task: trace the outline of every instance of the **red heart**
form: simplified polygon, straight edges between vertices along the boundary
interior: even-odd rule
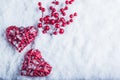
[[[20,52],[29,44],[34,40],[37,35],[37,31],[38,32],[36,28],[33,26],[28,27],[26,28],[22,28],[24,27],[19,28],[15,26],[11,26],[7,28],[6,31],[6,36],[8,40],[12,45],[16,47],[16,49]]]
[[[43,77],[49,75],[52,69],[52,68],[42,57],[40,51],[36,49],[36,50],[31,49],[31,50],[28,51],[24,57],[24,60],[21,71],[21,75],[25,76],[29,76],[34,77],[34,76],[39,77],[37,76]]]

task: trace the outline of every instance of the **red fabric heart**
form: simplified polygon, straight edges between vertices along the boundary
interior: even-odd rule
[[[37,35],[37,31],[38,32],[36,28],[33,26],[28,27],[26,28],[22,28],[24,27],[19,28],[15,26],[11,26],[7,28],[6,31],[6,36],[8,40],[12,45],[16,47],[16,49],[20,52],[29,44],[34,40]]]
[[[34,77],[34,76],[39,77],[37,76],[43,77],[49,75],[52,69],[53,68],[49,65],[51,64],[49,64],[43,59],[39,50],[34,50],[32,49],[28,51],[24,57],[24,60],[21,71],[21,75],[25,76],[29,76]]]

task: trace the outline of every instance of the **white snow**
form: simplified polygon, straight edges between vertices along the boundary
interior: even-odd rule
[[[65,33],[64,35],[53,36],[45,35],[40,32],[34,43],[36,43],[31,47],[33,47],[40,50],[42,54],[46,61],[50,63],[53,67],[52,73],[48,76],[43,78],[39,77],[35,78],[27,77],[20,76],[19,71],[20,73],[21,64],[23,61],[23,57],[26,51],[30,50],[31,45],[27,46],[22,53],[18,53],[18,51],[8,43],[6,39],[5,32],[6,28],[11,25],[21,26],[25,26],[25,27],[33,25],[36,25],[41,14],[38,10],[37,7],[38,7],[36,2],[41,1],[45,7],[49,6],[52,0],[0,0],[0,80],[34,80],[67,80],[88,79],[109,79],[120,79],[120,36],[119,38],[120,32],[120,0],[75,0],[75,3],[71,6],[70,7],[69,13],[76,11],[78,12],[78,16],[79,17],[75,18],[74,23],[66,28]],[[60,0],[61,3],[65,0]]]

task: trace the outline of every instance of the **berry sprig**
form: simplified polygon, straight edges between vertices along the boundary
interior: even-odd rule
[[[77,14],[75,11],[73,14],[69,14],[69,19],[66,19],[66,16],[68,16],[66,13],[66,12],[69,8],[69,4],[70,5],[75,1],[73,0],[66,0],[65,3],[64,7],[56,9],[58,8],[55,7],[60,5],[60,2],[56,0],[54,1],[52,1],[51,4],[53,4],[53,5],[50,5],[48,9],[47,9],[43,7],[41,2],[38,2],[38,5],[39,9],[42,13],[42,17],[40,17],[39,22],[37,26],[42,29],[42,33],[44,34],[47,33],[51,35],[57,35],[59,32],[59,34],[63,34],[64,32],[64,30],[66,26],[71,24],[73,22],[73,18],[78,15]],[[44,15],[46,10],[47,10],[51,13],[50,14]],[[56,6],[52,6],[54,5],[55,5]]]

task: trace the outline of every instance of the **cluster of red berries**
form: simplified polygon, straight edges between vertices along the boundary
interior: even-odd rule
[[[39,22],[37,26],[39,27],[37,28],[42,28],[42,32],[43,34],[47,33],[51,35],[54,35],[52,34],[57,35],[59,32],[59,34],[63,34],[64,32],[64,27],[65,27],[71,23],[73,22],[73,18],[78,15],[77,14],[75,11],[73,14],[69,14],[69,19],[65,19],[65,18],[67,15],[66,16],[66,12],[68,9],[68,5],[70,5],[75,1],[73,0],[66,0],[65,2],[65,6],[63,8],[57,9],[54,7],[57,5],[60,5],[60,2],[55,0],[54,2],[53,0],[52,4],[56,5],[55,6],[49,6],[48,10],[50,13],[51,14],[44,15],[44,14],[46,10],[42,5],[42,3],[40,2],[38,2],[39,9],[42,13],[42,17],[40,17]]]

